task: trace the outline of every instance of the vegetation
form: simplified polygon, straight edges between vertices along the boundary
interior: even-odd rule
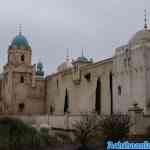
[[[102,132],[103,136],[107,139],[109,138],[113,140],[121,139],[127,137],[129,132],[129,129],[131,126],[132,125],[130,121],[130,117],[128,115],[119,113],[117,114],[115,114],[107,116],[103,116],[101,120],[99,126],[100,124],[100,129]]]
[[[111,140],[116,140],[124,138],[128,136],[129,130],[132,124],[130,122],[130,118],[128,115],[120,114],[114,114],[110,116],[104,116],[100,117],[95,114],[84,114],[80,120],[75,122],[73,125],[73,130],[63,131],[55,131],[53,136],[49,134],[49,129],[47,128],[42,128],[39,130],[36,129],[29,124],[27,124],[20,120],[15,118],[1,117],[0,120],[0,149],[7,150],[40,150],[48,148],[52,148],[50,147],[60,144],[80,144],[79,150],[87,150],[90,148],[86,145],[92,144],[96,144],[96,141],[100,142],[102,139],[106,139],[111,138]]]
[[[73,123],[74,132],[73,133],[75,140],[74,138],[75,143],[81,144],[81,147],[78,149],[88,149],[87,146],[87,144],[92,143],[95,138],[96,138],[99,125],[98,123],[98,119],[97,119],[96,115],[84,115],[80,121],[76,121],[74,125]]]
[[[4,118],[0,118],[0,149],[7,150],[20,150],[20,147],[22,150],[25,148],[29,150],[29,149],[36,150],[40,149],[39,150],[43,147],[45,147],[50,144],[49,136],[47,132],[41,131],[36,130],[36,129],[29,125],[18,119],[13,118],[3,117]]]

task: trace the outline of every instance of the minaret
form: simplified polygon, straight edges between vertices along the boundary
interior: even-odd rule
[[[19,35],[22,35],[22,26],[23,25],[19,24]]]
[[[145,8],[144,13],[144,28],[146,31],[148,27],[147,26],[147,12]]]
[[[82,47],[82,55],[80,56],[84,57],[84,51]]]
[[[69,61],[69,48],[67,48],[66,55],[66,61]]]

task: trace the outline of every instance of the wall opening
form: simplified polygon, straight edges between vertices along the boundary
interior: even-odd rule
[[[23,112],[24,111],[24,107],[25,107],[24,103],[20,103],[18,106],[18,112]]]
[[[64,108],[64,114],[68,112],[69,106],[69,99],[68,90],[66,89],[65,95]]]
[[[111,71],[109,75],[110,87],[110,113],[113,114],[113,76]]]
[[[20,78],[20,83],[24,83],[24,77],[22,75]]]
[[[24,62],[25,58],[24,59],[24,55],[21,55],[21,61]]]
[[[54,106],[52,105],[50,105],[49,112],[52,116],[55,110]]]
[[[56,80],[57,88],[59,88],[59,80],[58,79]]]
[[[118,89],[118,95],[121,96],[122,92],[122,88],[119,84]]]
[[[101,80],[99,77],[97,80],[96,91],[96,95],[95,106],[95,110],[97,113],[98,114],[102,113],[101,112]]]
[[[91,80],[91,73],[88,73],[84,76],[85,78],[89,83]]]

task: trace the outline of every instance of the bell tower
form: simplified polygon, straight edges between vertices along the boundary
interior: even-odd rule
[[[12,43],[10,45],[8,49],[8,60],[7,65],[11,65],[16,66],[24,64],[25,65],[31,65],[31,63],[32,51],[30,46],[26,38],[25,39],[25,35],[24,37],[20,28],[19,33],[16,37],[15,35],[15,37],[12,41]]]
[[[31,64],[32,52],[31,48],[26,38],[22,33],[21,27],[20,27],[18,35],[15,36],[12,41],[8,48],[8,59],[7,63],[4,67],[4,72],[5,76],[4,81],[4,90],[3,99],[4,99],[7,106],[7,108],[6,112],[14,114],[19,113],[25,113],[29,112],[29,102],[28,98],[30,94],[30,92],[33,86],[35,87],[36,82],[35,84],[36,77],[35,79],[36,71],[36,66]]]

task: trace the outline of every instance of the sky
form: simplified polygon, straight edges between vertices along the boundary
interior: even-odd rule
[[[108,58],[113,56],[116,48],[127,43],[134,34],[136,32],[143,29],[144,23],[144,9],[147,9],[147,19],[150,28],[150,0],[10,0],[0,0],[1,4],[0,5],[0,61],[1,71],[3,66],[7,61],[7,53],[8,47],[13,39],[19,32],[19,24],[23,25],[22,26],[22,33],[27,39],[32,49],[32,63],[34,64],[39,61],[43,62],[46,74],[50,74],[56,71],[58,65],[64,61],[66,57],[67,49],[69,50],[70,59],[74,59],[80,56],[83,48],[84,50],[84,55],[89,58],[93,58],[95,62],[103,59]]]

